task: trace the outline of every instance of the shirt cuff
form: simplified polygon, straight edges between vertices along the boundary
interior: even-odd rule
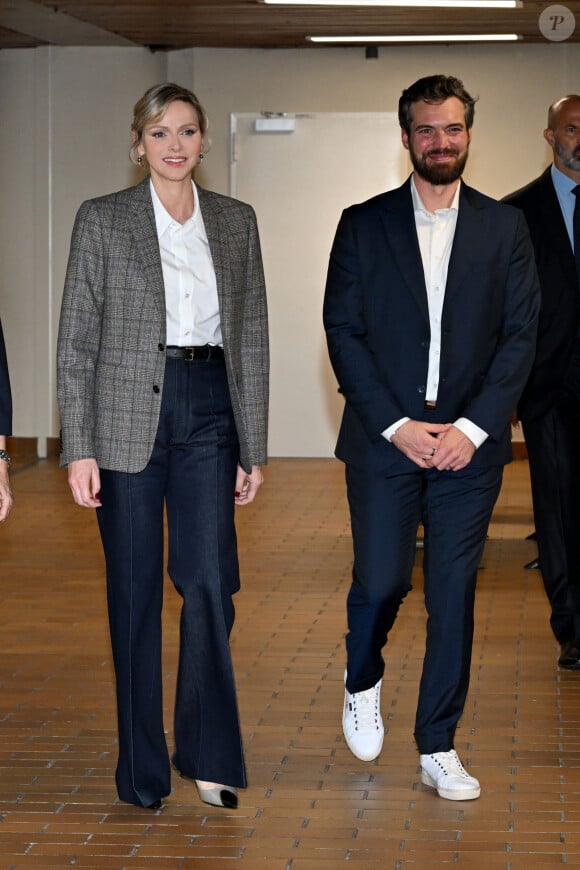
[[[407,417],[403,417],[390,426],[381,433],[384,438],[391,443],[392,438],[398,429],[402,425],[412,418]]]
[[[459,418],[452,424],[470,439],[477,449],[482,446],[482,445],[488,437],[488,433],[483,430],[472,422],[466,418]]]

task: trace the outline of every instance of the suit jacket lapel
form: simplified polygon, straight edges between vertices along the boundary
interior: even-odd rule
[[[403,186],[393,191],[390,195],[381,217],[386,234],[386,241],[391,250],[392,256],[407,286],[414,297],[427,322],[429,318],[428,314],[427,297],[425,279],[415,222],[410,185],[410,178]]]
[[[540,178],[540,188],[542,199],[542,215],[546,237],[549,241],[549,245],[553,256],[566,263],[572,282],[575,271],[574,254],[556,191],[551,177],[551,167],[548,167]]]
[[[485,240],[486,235],[485,218],[485,200],[479,200],[473,195],[474,191],[462,182],[460,192],[459,208],[456,226],[448,270],[445,294],[445,300],[446,304],[461,286],[468,273],[472,270],[474,259],[473,253]]]
[[[131,224],[130,228],[137,248],[137,257],[141,264],[147,281],[152,291],[157,306],[164,319],[166,315],[166,308],[163,275],[156,227],[155,216],[150,190],[150,181],[148,177],[132,189],[132,195],[129,205],[130,220]]]

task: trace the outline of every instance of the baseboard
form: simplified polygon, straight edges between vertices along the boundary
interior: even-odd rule
[[[7,439],[7,449],[11,457],[21,463],[29,462],[38,459],[38,439],[34,437],[9,436]],[[47,446],[47,455],[50,457],[55,457],[59,455],[60,449],[60,440],[56,437],[46,438]]]

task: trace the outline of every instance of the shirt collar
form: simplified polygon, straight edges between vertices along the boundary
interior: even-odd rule
[[[572,190],[576,187],[577,182],[561,171],[552,163],[551,170],[551,175],[554,186],[557,192],[561,195],[570,194]]]
[[[155,217],[156,226],[158,238],[161,238],[168,228],[173,225],[180,226],[166,210],[161,201],[157,193],[151,179],[150,181],[150,187]],[[186,227],[191,224],[196,231],[206,240],[206,236],[200,209],[198,192],[195,184],[192,179],[191,183],[194,195],[194,209],[192,215],[183,226]]]
[[[413,204],[413,208],[415,212],[421,212],[424,214],[432,217],[433,213],[428,210],[424,205],[416,186],[413,173],[411,177],[411,192]],[[437,209],[437,212],[448,212],[453,210],[457,212],[459,205],[459,197],[461,185],[461,178],[456,189],[451,206],[447,209]]]

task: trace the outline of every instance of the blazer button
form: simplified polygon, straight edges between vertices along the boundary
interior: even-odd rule
[[[158,349],[161,353],[162,352],[165,350],[165,347],[163,343],[159,343],[158,345]]]
[[[422,395],[423,393],[424,395],[426,391],[426,387],[424,386],[419,386],[418,389],[418,393]]]
[[[157,394],[160,392],[160,389],[158,385],[154,385],[153,388],[153,392]]]

